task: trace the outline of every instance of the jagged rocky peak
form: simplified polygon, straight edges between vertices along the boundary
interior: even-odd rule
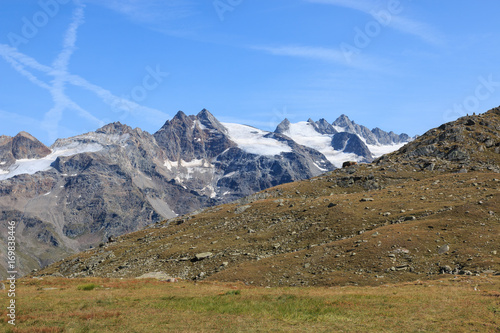
[[[343,114],[337,118],[333,123],[334,126],[344,127],[348,127],[353,125],[355,123],[349,119],[349,117],[344,114]]]
[[[195,116],[193,115],[187,116],[184,112],[179,111],[172,120],[166,122],[161,129],[153,135],[159,145],[165,152],[171,161],[177,161],[181,159],[185,161],[189,161],[208,158],[210,159],[215,157],[228,148],[235,146],[227,134],[227,130],[208,110],[204,109]]]
[[[366,144],[375,145],[380,144],[375,136],[367,127],[360,125],[356,124],[355,122],[350,120],[344,113],[338,119],[333,122],[333,125],[341,128],[343,130],[340,132],[346,132],[350,133],[355,134],[366,140]]]
[[[196,117],[199,122],[204,126],[210,129],[214,129],[222,133],[227,134],[227,130],[210,112],[206,109],[204,109],[198,113]]]
[[[190,127],[192,126],[193,122],[193,121],[192,117],[188,117],[183,111],[178,111],[175,115],[171,120],[167,120],[157,133],[165,129],[173,126]]]
[[[315,122],[315,127],[318,132],[322,134],[334,134],[338,133],[332,125],[327,121],[323,118],[322,117],[319,121]]]
[[[192,122],[192,117],[187,116],[183,111],[179,110],[174,117],[173,116],[172,122],[178,122],[187,123]],[[168,119],[167,122],[168,123],[169,123]]]
[[[383,145],[388,145],[401,143],[411,141],[411,139],[407,134],[403,133],[399,135],[393,132],[394,131],[386,132],[377,127],[372,130],[372,132],[376,137],[379,143]]]
[[[282,134],[288,131],[290,127],[291,123],[290,122],[286,117],[276,128],[274,132]]]

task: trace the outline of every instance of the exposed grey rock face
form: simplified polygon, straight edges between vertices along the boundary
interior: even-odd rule
[[[275,131],[275,133],[279,133],[282,134],[288,131],[290,127],[291,123],[290,122],[286,117],[277,127]]]
[[[364,162],[372,162],[373,158],[372,154],[366,145],[357,135],[345,132],[334,134],[332,141],[332,146],[335,150],[342,151],[346,153],[352,153],[357,155],[363,157]]]
[[[312,124],[315,128],[318,133],[323,134],[334,134],[338,133],[333,126],[329,123],[323,118],[318,121],[314,122],[311,118],[307,121]]]
[[[81,147],[83,151],[70,156],[60,156],[55,159],[50,169],[32,174],[23,174],[0,181],[0,205],[2,221],[15,220],[23,234],[19,238],[24,253],[20,257],[20,271],[25,272],[44,266],[73,252],[97,245],[109,237],[137,230],[155,222],[217,203],[214,199],[201,195],[173,181],[175,174],[163,166],[167,155],[157,144],[153,136],[138,129],[133,129],[118,122],[106,126],[93,133],[88,133],[74,138],[58,140],[51,148],[56,149]],[[93,147],[90,152],[84,151],[86,147]]]
[[[342,128],[344,132],[355,134],[365,139],[367,143],[371,145],[377,145],[378,141],[374,134],[367,128],[365,126],[359,125],[349,119],[346,115],[342,114],[340,117],[333,122],[333,125]]]
[[[404,133],[399,135],[393,132],[394,131],[386,132],[377,127],[372,130],[372,132],[375,136],[380,144],[385,145],[396,144],[408,142],[412,140],[408,135]]]
[[[333,170],[334,166],[320,153],[310,148],[299,145],[292,140],[280,134],[274,133],[269,133],[266,137],[275,139],[279,141],[285,142],[292,148],[292,152],[286,152],[279,155],[269,156],[250,154],[236,147],[231,148],[219,156],[214,164],[219,168],[224,170],[224,175],[218,180],[217,185],[221,193],[226,193],[227,201],[235,200],[242,197],[242,193],[250,194],[277,185],[294,181],[299,178],[309,178],[329,170]]]
[[[181,159],[189,162],[194,159],[198,160],[206,158],[211,159],[217,156],[225,150],[236,145],[227,137],[227,131],[224,127],[214,116],[204,109],[197,116],[187,116],[180,110],[172,120],[166,122],[161,129],[154,134],[154,136],[158,144],[165,152],[170,161],[175,161]]]

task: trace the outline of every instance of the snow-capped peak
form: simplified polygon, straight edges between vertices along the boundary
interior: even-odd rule
[[[291,152],[291,148],[284,143],[274,139],[265,137],[265,136],[271,132],[261,130],[250,126],[231,123],[221,123],[228,131],[230,139],[238,145],[238,147],[248,153],[259,155],[266,155],[270,156],[274,155],[278,155],[284,152]]]

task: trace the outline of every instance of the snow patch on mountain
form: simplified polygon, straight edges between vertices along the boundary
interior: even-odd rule
[[[284,152],[292,152],[291,148],[287,145],[271,138],[267,138],[264,136],[270,133],[250,126],[231,123],[221,123],[228,131],[230,139],[237,144],[239,148],[250,154],[273,156],[278,155]]]
[[[407,142],[404,143],[388,145],[368,145],[367,143],[367,146],[372,153],[375,159],[383,155],[388,154],[400,149],[400,148],[404,146]]]
[[[336,167],[341,167],[344,161],[354,161],[361,162],[365,161],[365,157],[350,153],[346,153],[339,150],[335,150],[332,146],[332,134],[323,134],[319,133],[311,121],[303,121],[296,123],[287,123],[286,126],[282,126],[282,134],[286,135],[299,144],[312,148],[320,152]],[[355,133],[366,145],[375,158],[379,157],[383,155],[397,150],[402,147],[405,143],[388,145],[371,145],[367,144],[367,140],[358,133]],[[354,132],[347,127],[332,125],[335,130],[340,133],[345,132]]]
[[[103,149],[102,145],[95,143],[85,144],[73,142],[70,145],[53,149],[52,153],[40,159],[22,159],[18,160],[12,165],[8,169],[7,173],[0,174],[0,180],[5,180],[21,174],[29,174],[31,175],[41,171],[46,171],[52,169],[51,165],[58,157],[71,156],[78,154],[96,152]]]
[[[288,128],[283,134],[289,137],[297,143],[314,149],[322,153],[328,160],[331,163],[336,167],[341,167],[342,163],[349,159],[353,160],[353,159],[357,160],[359,158],[354,154],[347,154],[339,151],[335,151],[331,145],[332,135],[318,133],[312,125],[311,123],[303,121],[304,122],[291,123]]]

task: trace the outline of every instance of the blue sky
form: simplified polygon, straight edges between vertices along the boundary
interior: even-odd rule
[[[293,122],[324,118],[331,122],[343,113],[362,125],[416,135],[467,113],[481,112],[500,105],[500,52],[498,15],[500,8],[499,1],[362,0],[85,0],[0,0],[0,134],[12,136],[23,130],[29,132],[49,146],[55,139],[92,131],[109,122],[118,121],[153,133],[179,110],[192,115],[207,107],[220,121],[248,124],[271,131],[285,116]]]

